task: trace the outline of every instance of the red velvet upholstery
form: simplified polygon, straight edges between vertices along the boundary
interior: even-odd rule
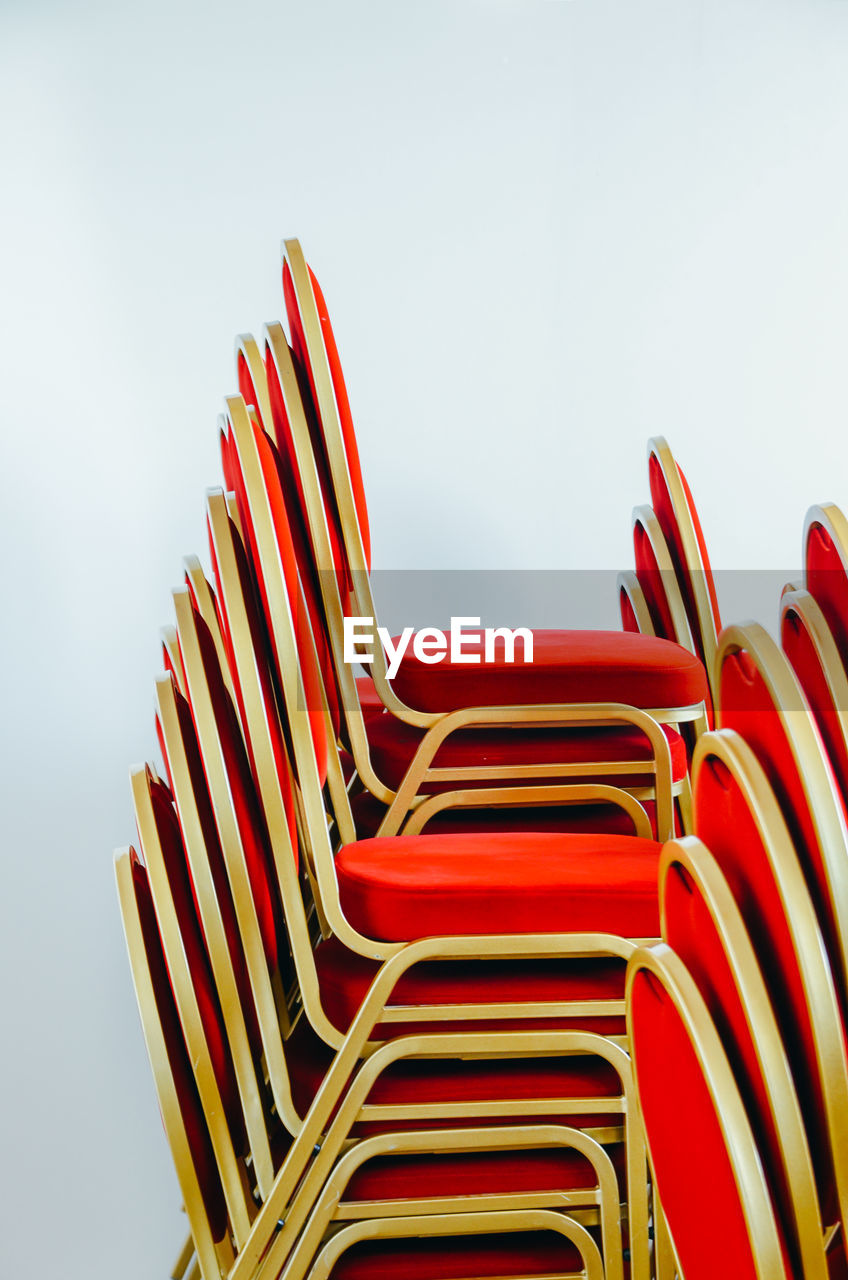
[[[755,752],[772,786],[802,863],[832,955],[839,955],[832,904],[829,895],[819,841],[793,749],[763,676],[747,653],[742,650],[728,658],[722,665],[720,681],[721,726],[738,730]],[[784,708],[790,715],[804,712],[803,696],[799,689],[796,707]]]
[[[308,268],[335,397],[350,480],[367,566],[370,570],[371,558],[370,535],[365,494],[354,427],[339,355],[323,294],[312,271]],[[286,310],[292,335],[293,346],[298,359],[306,370],[316,419],[320,421],[313,375],[304,337],[302,320],[288,263],[283,264],[283,287]],[[326,459],[326,448],[322,439],[319,449]]]
[[[632,938],[658,936],[657,861],[660,846],[653,841],[621,836],[526,834],[470,834],[451,837],[417,836],[364,840],[343,847],[337,855],[336,864],[342,907],[348,920],[366,936],[388,941],[404,941],[433,935],[601,931]]]
[[[624,1000],[624,962],[616,957],[559,961],[532,960],[436,961],[411,967],[393,991],[390,1003],[428,1006],[450,1003]],[[379,963],[349,951],[337,938],[321,941],[315,953],[322,1003],[331,1021],[340,1030],[346,1032],[379,968]],[[498,1030],[516,1026],[590,1030],[606,1036],[625,1033],[622,1016],[587,1017],[582,1015],[570,1018],[451,1023],[452,1030]],[[434,1023],[389,1022],[376,1027],[373,1038],[380,1039],[434,1030]]]
[[[276,711],[277,696],[273,685],[267,638],[261,619],[243,543],[235,526],[229,520],[228,527],[231,535],[238,576],[241,597],[245,606],[253,660],[264,703],[269,712],[265,718],[287,816],[291,843],[296,859],[298,855],[298,839],[296,827],[296,810],[287,745],[283,737],[280,719]],[[257,772],[252,742],[238,677],[230,623],[213,541],[210,534],[209,545],[214,574],[219,586],[219,614],[231,675],[239,703],[244,736],[255,779]]]
[[[560,805],[516,807],[449,808],[437,814],[426,824],[425,831],[429,834],[453,834],[461,832],[482,832],[527,831],[595,833],[634,835],[633,822],[619,806],[610,804]],[[361,792],[352,799],[352,808],[358,839],[375,836],[388,808],[367,792]],[[653,801],[640,801],[648,817],[652,831],[656,832],[656,807]],[[676,834],[682,834],[679,817],[676,812]]]
[[[414,1280],[479,1280],[485,1277],[543,1277],[572,1272],[580,1268],[580,1252],[564,1237],[558,1237],[551,1232],[535,1233],[528,1232],[481,1236],[434,1238],[415,1238],[403,1241],[362,1242],[345,1253],[331,1272],[332,1280]]]
[[[625,590],[622,587],[619,591],[619,604],[623,630],[630,632],[639,632],[640,628],[633,607]]]
[[[412,1197],[460,1195],[587,1188],[597,1185],[597,1179],[591,1163],[582,1154],[571,1149],[543,1148],[529,1151],[475,1152],[405,1156],[394,1155],[371,1160],[360,1168],[348,1184],[344,1200],[381,1200],[397,1197]],[[623,1145],[618,1145],[609,1151],[623,1180]]]
[[[259,455],[264,487],[276,535],[276,542],[285,578],[287,595],[293,615],[307,709],[320,771],[325,778],[327,754],[330,747],[327,737],[321,694],[321,673],[313,650],[308,610],[304,614],[297,605],[300,598],[300,582],[297,559],[280,474],[277,456],[265,432],[253,425],[253,435]],[[262,573],[252,515],[242,476],[236,448],[231,446],[225,453],[233,467],[232,486],[236,493],[245,541],[258,587],[258,592],[266,624],[272,633],[272,618],[267,589]]]
[[[278,444],[276,448],[268,440],[277,464],[293,551],[298,568],[334,727],[338,732],[340,695],[332,662],[330,637],[326,626],[321,587],[308,520],[305,495],[298,465],[292,431],[286,411],[275,363],[269,355],[269,390]],[[335,519],[328,519],[327,525],[332,561],[337,570],[337,584],[343,608],[347,610],[350,597],[350,581]]]
[[[690,489],[681,469],[677,469],[688,507],[688,513],[676,511],[661,465],[656,455],[652,454],[649,460],[649,479],[652,504],[670,553],[682,594],[693,637],[701,652],[703,652],[703,639],[697,612],[691,577],[691,568],[687,562],[680,530],[680,522],[688,516],[692,525],[698,545],[712,607],[716,631],[720,628],[716,591],[702,530]]]
[[[721,630],[721,622],[714,576],[699,516],[688,481],[682,469],[678,465],[678,474],[683,488],[699,551],[712,610],[716,633]]]
[[[636,974],[631,993],[630,1018],[632,1052],[635,1060],[640,1100],[657,1187],[676,1246],[681,1269],[689,1280],[757,1280],[748,1232],[716,1110],[697,1053],[673,1003],[655,977],[642,969]]]
[[[150,780],[150,798],[167,877],[183,944],[192,978],[204,1033],[208,1045],[214,1073],[234,1144],[237,1150],[244,1150],[246,1140],[235,1078],[218,998],[196,910],[186,857],[176,813],[168,791],[161,783]]]
[[[824,1108],[809,1009],[790,926],[773,869],[772,860],[737,779],[723,762],[711,756],[698,771],[693,792],[694,828],[714,856],[728,882],[749,933],[778,1019],[804,1116],[823,1201],[832,1200],[832,1176]]]
[[[770,1098],[769,1086],[764,1078],[749,1020],[757,1011],[743,1005],[737,979],[707,904],[696,881],[684,867],[677,863],[671,866],[665,879],[663,895],[664,917],[663,937],[688,968],[707,1006],[730,1062],[763,1160],[764,1170],[776,1205],[781,1209],[778,1218],[791,1223],[794,1214],[790,1191],[785,1179],[780,1142]],[[797,1273],[801,1274],[801,1263],[796,1251],[794,1258]],[[795,1251],[797,1242],[789,1240],[786,1245]]]
[[[708,692],[704,668],[696,657],[671,641],[629,632],[534,630],[533,662],[505,664],[501,645],[493,662],[476,664],[451,663],[447,658],[435,666],[422,663],[408,648],[393,683],[396,694],[409,705],[424,711],[448,711],[464,707],[524,704],[615,701],[644,708],[698,705]],[[463,642],[464,653],[482,652],[482,641],[474,645],[469,635]]]
[[[181,740],[186,760],[192,792],[202,833],[205,854],[215,888],[215,893],[228,943],[228,948],[248,1032],[255,1050],[259,1050],[259,1031],[233,902],[212,806],[207,787],[201,758],[188,701],[175,689],[175,698]],[[192,891],[201,931],[203,926],[193,881]]]
[[[781,643],[808,700],[824,743],[844,801],[848,801],[848,752],[838,712],[815,647],[801,618],[794,611],[787,611],[782,620]]]
[[[640,730],[627,725],[618,725],[613,728],[583,728],[570,730],[543,728],[505,732],[502,728],[474,730],[452,734],[438,751],[433,762],[436,767],[501,766],[536,763],[540,764],[648,760],[653,758],[651,744]],[[368,735],[372,762],[379,777],[395,790],[399,786],[425,732],[387,714],[368,720]],[[673,780],[679,781],[686,777],[687,763],[685,742],[679,733],[667,727],[664,732],[671,748]],[[595,773],[583,781],[608,782],[630,787],[652,786],[655,778],[649,773],[616,777],[613,769],[607,777]],[[432,793],[454,790],[459,786],[496,785],[485,781],[461,783],[433,781],[422,783],[421,792]],[[552,783],[555,779],[540,777],[525,782]]]
[[[221,1241],[227,1232],[227,1212],[216,1162],[175,1005],[155,916],[146,870],[134,856],[132,870],[136,901],[150,976],[171,1071],[194,1167],[213,1239]]]
[[[275,969],[278,961],[277,924],[280,908],[271,889],[272,879],[271,862],[263,816],[252,781],[244,743],[229,694],[224,685],[211,637],[199,615],[195,616],[205,674],[215,714],[217,732],[224,758],[230,792],[238,823],[265,953],[271,970]]]
[[[263,422],[259,400],[250,370],[243,353],[239,350],[236,361],[237,369],[238,389],[247,406],[252,406],[266,431],[271,424]]]
[[[666,586],[647,532],[638,520],[633,529],[634,559],[637,579],[642,589],[655,631],[656,635],[675,641],[675,631],[666,593]]]
[[[848,577],[839,552],[827,530],[819,524],[813,524],[809,531],[805,550],[806,588],[813,596],[823,613],[839,650],[844,665],[848,668]]]
[[[615,1099],[621,1096],[621,1080],[613,1067],[598,1055],[568,1055],[532,1058],[405,1059],[383,1070],[368,1097],[369,1105],[426,1105],[450,1102],[551,1099],[551,1114],[533,1119],[531,1123],[562,1123],[578,1128],[621,1125],[622,1115],[614,1111],[597,1113],[568,1111],[568,1100],[591,1098]],[[317,1038],[306,1020],[301,1018],[287,1043],[287,1057],[296,1107],[305,1114],[333,1058],[332,1051]],[[480,1117],[464,1116],[447,1120],[442,1114],[437,1118],[391,1120],[371,1119],[357,1122],[352,1131],[356,1137],[395,1131],[477,1127],[481,1122]],[[527,1124],[526,1116],[498,1116],[497,1124]]]

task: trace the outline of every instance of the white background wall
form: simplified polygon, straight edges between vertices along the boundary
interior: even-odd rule
[[[646,437],[664,432],[690,475],[716,565],[795,570],[805,507],[829,498],[848,506],[848,164],[848,8],[831,0],[483,0],[321,3],[92,3],[4,0],[0,10],[3,620],[2,882],[0,886],[0,1041],[2,1275],[163,1277],[183,1228],[138,1024],[112,887],[111,848],[133,837],[126,768],[153,751],[152,682],[182,553],[203,550],[203,491],[218,480],[215,414],[233,385],[232,336],[281,314],[277,242],[298,233],[325,287],[348,376],[372,510],[376,562],[386,567],[617,568],[630,564],[629,511],[647,498]]]

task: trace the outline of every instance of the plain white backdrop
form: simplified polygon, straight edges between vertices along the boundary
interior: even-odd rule
[[[717,566],[797,571],[803,513],[814,500],[848,504],[848,8],[831,0],[441,0],[220,4],[5,0],[0,4],[3,647],[2,855],[0,921],[3,1275],[143,1279],[165,1275],[184,1229],[125,962],[111,867],[112,848],[133,838],[126,768],[153,752],[152,684],[183,553],[204,551],[203,490],[219,480],[215,417],[233,385],[233,335],[281,315],[278,245],[282,235],[298,234],[324,285],[347,374],[371,507],[376,564],[391,568],[621,568],[630,565],[629,510],[647,499],[645,439],[665,433],[690,477]]]

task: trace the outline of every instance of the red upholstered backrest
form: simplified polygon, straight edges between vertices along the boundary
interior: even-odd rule
[[[243,950],[241,945],[237,920],[221,846],[218,836],[212,804],[203,770],[202,760],[188,701],[175,689],[175,699],[180,738],[203,839],[203,844],[228,945],[229,954],[252,1047],[259,1053],[259,1029]],[[192,892],[197,906],[196,888],[192,880]],[[203,921],[198,907],[198,919],[202,931]]]
[[[265,711],[265,722],[272,749],[287,818],[291,845],[296,857],[298,853],[296,810],[288,751],[281,727],[268,642],[255,596],[246,553],[238,530],[228,517],[228,525],[237,567],[238,583],[247,619],[254,666],[261,689]],[[233,636],[213,540],[210,531],[209,544],[214,576],[219,584],[219,611],[223,637],[240,706],[242,723],[253,774],[258,775],[249,723],[244,706],[243,692],[238,682],[238,665],[235,653]]]
[[[216,729],[226,768],[229,789],[239,829],[259,925],[269,969],[274,970],[278,962],[277,930],[281,912],[278,897],[273,887],[273,866],[263,814],[255,791],[243,740],[233,705],[223,680],[211,636],[200,615],[194,614],[204,671],[215,718]]]
[[[693,794],[694,831],[711,851],[728,883],[754,947],[783,1037],[805,1121],[821,1191],[831,1179],[829,1149],[810,1010],[789,921],[769,849],[752,812],[744,787],[723,761],[709,755],[696,773]]]
[[[758,1280],[742,1206],[714,1102],[705,1079],[701,1062],[675,1005],[654,975],[642,969],[635,974],[631,995],[630,1014],[631,1045],[636,1068],[640,1100],[657,1187],[675,1243],[682,1271],[688,1280]]]
[[[832,633],[844,665],[848,671],[848,577],[838,549],[827,529],[818,523],[813,523],[809,529],[805,551],[806,587],[821,609]]]
[[[664,915],[663,937],[687,967],[705,1001],[728,1057],[756,1139],[763,1157],[764,1167],[776,1205],[782,1210],[778,1217],[790,1222],[793,1211],[790,1192],[785,1180],[778,1132],[775,1126],[768,1085],[763,1077],[749,1020],[752,1012],[742,1002],[735,972],[700,887],[688,870],[677,861],[669,867],[663,884],[662,899]]]
[[[308,610],[300,608],[300,581],[296,554],[275,452],[265,432],[251,424],[260,461],[264,491],[273,526],[276,545],[283,571],[289,605],[293,620],[307,710],[321,781],[325,781],[329,746],[322,701],[322,674],[315,657]],[[264,621],[269,636],[273,636],[274,625],[268,590],[263,573],[252,512],[239,461],[235,438],[231,437],[229,445],[223,453],[223,463],[231,469],[226,481],[236,494],[249,563],[256,583]],[[279,686],[284,689],[286,677],[291,678],[294,673],[277,671]],[[276,669],[276,646],[271,645],[269,651],[274,657]]]
[[[163,762],[169,786],[173,792],[173,784],[163,731],[158,713],[155,717],[155,730],[160,750],[160,755]]]
[[[666,595],[666,589],[656,557],[648,535],[642,523],[637,520],[633,529],[633,535],[636,575],[643,592],[657,635],[672,641],[677,639]]]
[[[134,854],[132,866],[133,885],[150,978],[155,996],[157,1011],[182,1119],[211,1232],[214,1240],[222,1240],[227,1230],[227,1211],[215,1157],[187,1052],[171,987],[155,915],[146,869]]]
[[[194,893],[178,821],[169,792],[158,782],[151,779],[149,788],[155,823],[171,895],[194,988],[205,1038],[234,1146],[239,1151],[246,1151],[246,1136],[232,1061],[229,1051],[222,1014],[196,909]]]
[[[792,745],[765,678],[748,653],[740,651],[726,657],[721,666],[719,690],[721,727],[738,731],[755,753],[766,774],[779,804],[804,870],[832,955],[838,955],[837,931],[821,851],[809,802]],[[802,709],[802,694],[798,689],[798,705],[780,709],[790,715],[807,714]]]
[[[263,427],[267,430],[271,425],[262,421],[261,408],[253,378],[243,352],[239,350],[237,354],[237,375],[239,392],[248,406],[252,406],[255,410]]]
[[[371,565],[370,533],[364,488],[354,426],[338,351],[324,298],[318,282],[310,268],[309,275],[318,312],[322,338],[330,372],[339,418],[350,483],[367,566]],[[283,286],[285,305],[292,337],[292,345],[297,359],[305,373],[312,400],[314,418],[320,429],[321,443],[316,442],[316,452],[321,452],[329,476],[329,465],[325,435],[326,425],[321,422],[313,372],[305,340],[303,323],[289,266],[285,261],[283,268]]]
[[[634,610],[627,593],[622,586],[619,590],[619,604],[623,630],[635,633],[639,633],[640,629]]]
[[[298,469],[292,433],[274,360],[268,355],[268,383],[277,441],[277,449],[268,441],[276,459],[289,527],[303,591],[335,731],[339,731],[341,696],[338,687],[321,591],[318,568],[313,550],[301,477]],[[343,611],[347,612],[350,599],[350,586],[346,569],[346,558],[340,548],[338,531],[334,521],[328,519],[327,528]]]
[[[678,465],[678,473],[684,492],[689,512],[696,538],[711,604],[715,627],[717,634],[721,629],[721,623],[715,581],[699,515],[686,477],[682,469]]]
[[[652,504],[663,534],[666,540],[679,583],[693,638],[703,654],[703,639],[696,606],[690,569],[685,552],[680,525],[680,521],[684,514],[676,511],[670,490],[660,462],[655,454],[651,454],[649,461],[649,480]],[[720,627],[715,586],[699,521],[690,490],[682,472],[678,466],[678,473],[686,498],[689,516],[695,532],[713,611],[717,632]]]
[[[796,612],[788,608],[782,619],[781,632],[781,643],[809,703],[825,746],[844,801],[848,801],[848,753],[837,709],[814,644],[803,622]]]

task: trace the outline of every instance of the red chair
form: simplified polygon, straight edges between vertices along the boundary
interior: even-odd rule
[[[762,763],[738,731],[726,729],[703,736],[697,747],[693,767],[693,803],[695,828],[723,874],[749,934],[771,999],[803,1113],[825,1223],[843,1222],[848,1204],[848,1149],[844,1141],[844,1118],[848,1111],[848,1058],[837,984],[800,856]]]
[[[848,972],[848,831],[842,802],[813,715],[784,655],[763,628],[751,623],[744,627],[730,627],[723,632],[716,658],[719,727],[734,728],[745,738],[761,763],[776,796],[801,861],[835,973],[844,1009],[848,1000],[845,983]]]
[[[665,845],[660,870],[660,895],[663,938],[691,975],[717,1031],[741,1095],[763,1165],[791,1273],[808,1279],[828,1280],[827,1235],[820,1210],[815,1175],[802,1114],[781,1032],[752,942],[731,889],[716,860],[702,841],[693,837]]]
[[[340,707],[349,722],[352,753],[365,786],[384,802],[389,802],[384,781],[369,763],[368,744],[358,722],[360,709],[349,671],[345,673],[337,651],[343,613],[377,617],[370,593],[367,515],[350,419],[342,389],[341,374],[326,315],[295,242],[288,245],[291,268],[286,277],[286,294],[296,355],[294,363],[281,326],[269,326],[266,364],[274,423],[270,424],[286,472],[287,487],[306,516],[306,538],[311,544],[328,619],[328,648],[336,647],[337,678],[346,685]],[[706,690],[698,664],[648,637],[636,638],[617,633],[536,632],[534,664],[505,667],[503,660],[472,667],[442,661],[437,668],[407,656],[392,684],[387,681],[382,652],[375,653],[374,676],[381,700],[400,721],[424,728],[438,714],[468,705],[519,704],[569,700],[573,697],[601,698],[659,708],[666,719],[697,717]],[[247,399],[260,400],[243,360],[241,385]],[[316,416],[312,395],[320,399],[321,414]],[[306,411],[300,392],[308,390]]]
[[[809,592],[799,589],[784,591],[781,600],[781,644],[811,708],[844,802],[848,802],[848,679],[833,634],[819,605]]]
[[[332,1043],[342,1044],[344,1030],[365,995],[376,966],[365,958],[394,952],[398,947],[364,939],[356,956],[330,938],[312,955],[303,898],[303,885],[293,873],[298,864],[285,800],[286,773],[278,761],[285,748],[283,735],[269,736],[275,709],[261,678],[262,639],[244,606],[245,557],[238,572],[237,533],[221,503],[209,502],[216,564],[220,576],[218,598],[237,693],[250,734],[249,758],[256,772],[263,807],[269,818],[267,829],[255,817],[240,821],[232,799],[246,790],[234,778],[245,775],[245,764],[236,768],[237,747],[224,748],[222,735],[235,735],[236,716],[226,712],[226,692],[219,677],[214,691],[215,650],[203,637],[202,621],[185,593],[177,593],[178,627],[190,695],[222,843],[229,832],[225,856],[241,861],[252,831],[261,830],[271,846],[265,863],[274,866],[298,973],[300,999],[312,1025]],[[501,1021],[529,1016],[540,1022],[602,1027],[615,1025],[615,999],[620,997],[619,978],[607,958],[593,966],[579,965],[571,979],[563,969],[545,973],[538,963],[525,978],[520,965],[505,956],[567,954],[569,948],[626,954],[631,947],[617,939],[583,937],[532,940],[476,937],[458,947],[457,940],[433,940],[425,950],[403,962],[465,956],[470,965],[464,978],[461,967],[447,963],[410,975],[403,995],[403,970],[399,971],[397,996],[401,1030],[411,1030],[410,1015],[422,1026],[443,1015],[445,1002],[455,1007],[451,1015],[469,1024],[482,1013]],[[302,865],[319,889],[322,878],[341,874],[339,858],[327,865],[322,851],[328,834],[322,799],[320,814],[323,835],[309,826],[309,789],[301,778],[300,793],[304,805],[302,826],[307,838]],[[286,730],[307,765],[313,746],[306,729],[310,719],[308,704],[298,697],[295,672],[289,664],[289,695],[294,698]],[[457,839],[415,837],[415,858],[404,845],[404,865],[411,874],[419,864],[429,876],[448,845],[458,848]],[[362,846],[363,869],[380,879],[376,853],[396,842],[368,841]],[[646,866],[646,888],[654,895],[657,847],[643,841],[624,842],[624,849],[650,849],[654,864]],[[513,869],[510,873],[509,931],[522,928],[522,917],[513,910],[517,900]],[[528,918],[535,933],[548,926],[535,908]],[[334,917],[319,894],[320,918],[332,925]],[[616,898],[607,880],[602,889],[607,908]],[[555,837],[521,837],[524,847]],[[487,858],[497,853],[497,840],[488,838]],[[465,909],[461,929],[467,933],[473,918]],[[245,951],[260,951],[260,942],[245,940]],[[485,958],[504,954],[500,969]],[[265,1050],[273,1062],[271,1028]],[[568,928],[568,916],[559,915],[558,928]],[[392,1018],[392,1010],[379,1008],[381,1018]],[[558,837],[560,849],[565,850],[569,837]],[[602,851],[606,846],[602,837],[592,847]],[[416,937],[428,926],[418,919]],[[247,883],[247,872],[241,872],[241,884]],[[647,927],[656,917],[645,914]],[[481,957],[489,968],[478,968]],[[496,927],[493,916],[486,929]],[[476,1015],[473,1003],[482,1004]]]
[[[649,442],[649,478],[652,506],[671,557],[697,652],[703,661],[715,697],[713,682],[715,653],[721,625],[715,582],[700,521],[688,483],[664,439],[658,436]]]
[[[832,503],[810,508],[805,519],[804,538],[805,585],[823,613],[837,646],[844,668],[848,671],[848,522],[838,507]]]
[[[651,1167],[681,1271],[688,1280],[774,1280],[793,1277],[790,1258],[786,1254],[759,1151],[734,1076],[707,1007],[685,965],[664,942],[652,948],[638,950],[628,963],[627,988],[628,1028]]]
[[[673,560],[658,520],[650,506],[640,506],[633,510],[633,536],[636,577],[650,625],[646,633],[672,640],[692,652],[696,652],[688,617]],[[640,607],[638,597],[631,588],[627,594],[636,627],[628,626],[629,618],[622,614],[623,625],[628,629],[644,630],[644,624],[639,626],[636,614]],[[627,575],[621,575],[620,587],[623,592],[629,580]]]
[[[605,1270],[594,1238],[571,1217],[531,1207],[472,1213],[431,1212],[427,1217],[365,1217],[354,1223],[335,1231],[328,1240],[307,1230],[287,1266],[276,1216],[257,1208],[250,1193],[248,1170],[232,1184],[219,1163],[222,1153],[210,1137],[210,1124],[222,1111],[205,1107],[196,1081],[205,1069],[189,1055],[186,1035],[204,1059],[209,1053],[202,1033],[210,1024],[195,1007],[191,1018],[192,994],[182,987],[177,1001],[147,871],[131,849],[116,856],[116,873],[122,917],[142,1024],[153,1071],[161,1113],[189,1221],[199,1271],[204,1280],[245,1280],[249,1277],[358,1276],[362,1280],[386,1275],[386,1266],[404,1266],[404,1274],[470,1276],[529,1276],[561,1269],[590,1280],[622,1274],[620,1265]],[[567,1129],[556,1135],[555,1127],[536,1126],[495,1134],[488,1130],[470,1131],[465,1135],[398,1135],[399,1150],[439,1151],[440,1144],[461,1151],[479,1144],[513,1153],[519,1160],[533,1142],[550,1146],[569,1141]],[[453,1246],[421,1247],[420,1238],[454,1238]],[[359,1248],[360,1242],[397,1239],[396,1249],[379,1246]],[[590,1151],[580,1134],[574,1134],[581,1150]],[[279,1201],[281,1181],[278,1177],[273,1193]]]
[[[411,805],[460,781],[467,787],[509,782],[527,798],[524,788],[582,776],[586,781],[625,786],[652,809],[655,789],[650,756],[655,749],[645,735],[646,715],[621,705],[592,709],[588,701],[600,688],[587,651],[583,666],[572,669],[572,681],[582,672],[577,700],[570,714],[573,721],[595,722],[593,727],[565,733],[550,709],[539,706],[505,708],[479,706],[470,710],[426,716],[430,727],[410,725],[390,714],[363,717],[349,667],[329,659],[333,644],[320,619],[320,606],[309,593],[308,576],[300,572],[305,597],[298,619],[302,632],[310,625],[335,739],[339,734],[357,762],[357,774],[369,793],[356,808],[361,830],[374,833],[383,821],[400,821]],[[302,566],[297,544],[307,536],[292,523],[277,465],[279,458],[267,436],[248,421],[242,402],[230,399],[231,430],[225,449],[225,469],[236,492],[251,562],[260,580],[260,598],[267,616],[276,603],[274,593],[262,587],[262,558]],[[673,790],[681,794],[687,787],[685,743],[668,728],[665,732],[673,757]],[[567,813],[549,810],[557,797],[550,795],[543,823],[567,830],[575,828]],[[658,832],[671,833],[671,812],[663,796]],[[524,811],[508,825],[533,828],[534,814]],[[431,742],[438,750],[438,760],[431,750],[424,774],[419,767]],[[521,727],[521,732],[503,732],[508,724]],[[491,794],[480,800],[479,809],[490,803]],[[654,688],[649,677],[644,691]],[[442,725],[442,742],[435,726]]]

